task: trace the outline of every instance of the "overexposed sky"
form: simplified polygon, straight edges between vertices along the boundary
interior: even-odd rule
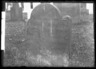
[[[86,6],[87,9],[89,9],[89,14],[93,14],[93,3],[87,3]]]

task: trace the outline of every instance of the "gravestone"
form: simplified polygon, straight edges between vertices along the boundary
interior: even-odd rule
[[[62,17],[63,16],[66,15],[66,14],[71,16],[72,18],[72,23],[74,24],[80,22],[80,20],[87,21],[88,21],[88,16],[89,18],[88,14],[89,16],[88,11],[88,9],[86,9],[86,3],[54,3],[54,5],[58,7],[61,12]]]
[[[71,42],[71,19],[66,17],[65,16],[64,20],[60,14],[57,9],[50,4],[42,4],[40,5],[39,5],[35,8],[33,10],[31,14],[31,16],[28,22],[28,24],[27,33],[31,35],[29,36],[32,37],[35,32],[39,32],[37,34],[38,34],[37,38],[39,38],[38,42],[39,40],[40,42],[40,46],[38,47],[41,47],[41,50],[49,50],[53,52],[55,54],[62,54],[66,52],[66,53],[70,51],[69,50]],[[36,33],[35,35],[36,37]]]

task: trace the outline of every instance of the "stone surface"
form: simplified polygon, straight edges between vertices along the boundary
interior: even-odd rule
[[[32,13],[31,16],[31,17],[28,22],[28,26],[29,26],[28,28],[29,30],[28,31],[34,33],[35,32],[32,32],[32,30],[29,29],[33,29],[37,29],[40,34],[41,44],[42,45],[41,48],[45,49],[49,49],[53,51],[54,51],[55,54],[57,50],[58,54],[66,52],[68,49],[69,47],[70,49],[70,45],[71,31],[71,26],[70,19],[68,20],[65,19],[65,20],[66,21],[62,20],[62,18],[59,13],[54,7],[49,4],[48,4],[46,5],[45,5],[45,11],[44,8],[43,9],[44,5],[41,5],[35,8]],[[52,31],[53,37],[50,37],[50,30],[51,26],[50,21],[52,21]],[[41,25],[44,24],[44,26]],[[43,27],[43,32],[42,30]],[[31,33],[30,34],[31,37]]]
[[[62,16],[66,15],[70,15],[72,18],[72,23],[77,23],[81,20],[86,21],[88,21],[89,18],[88,17],[89,13],[88,15],[88,9],[86,9],[86,3],[54,3],[54,5],[56,5],[59,9],[61,12],[61,13]]]

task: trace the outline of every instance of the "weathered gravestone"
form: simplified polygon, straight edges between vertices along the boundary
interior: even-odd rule
[[[36,40],[40,41],[40,46],[38,48],[40,47],[41,50],[49,50],[53,52],[51,53],[58,54],[62,54],[66,52],[67,53],[69,52],[71,41],[71,19],[70,19],[66,17],[65,16],[64,20],[56,8],[49,4],[42,4],[40,5],[35,8],[34,9],[32,12],[31,16],[28,22],[27,34],[31,36],[30,40],[31,38],[33,41],[33,36],[36,36],[35,39],[38,38],[40,38]],[[36,34],[34,33],[39,32]]]

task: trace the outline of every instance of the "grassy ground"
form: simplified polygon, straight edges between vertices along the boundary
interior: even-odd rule
[[[72,65],[73,67],[75,66],[79,67],[78,66],[82,67],[83,65],[83,67],[88,66],[92,66],[94,65],[93,61],[94,63],[94,39],[93,35],[94,37],[93,32],[93,23],[83,24],[83,23],[81,24],[73,25],[72,32],[72,38],[71,49],[68,50],[70,50],[70,54],[68,55],[69,59],[68,60],[70,68]],[[27,52],[32,53],[34,51],[36,51],[37,53],[36,49],[39,47],[36,48],[36,45],[38,45],[41,43],[38,44],[38,40],[36,44],[36,40],[35,42],[35,47],[34,45],[33,47],[34,43],[31,39],[31,41],[30,40],[26,40],[23,44],[23,41],[21,44],[17,44],[13,41],[13,44],[12,43],[8,43],[6,42],[7,47],[6,45],[5,61],[4,62],[5,66],[19,66],[17,65],[21,66],[19,65],[29,66],[33,64],[33,66],[36,65],[32,63],[33,61],[34,60],[29,60],[29,58],[33,55],[29,56],[24,54]],[[51,60],[53,62],[49,62],[54,66],[54,65],[57,66],[63,66],[61,65],[65,62],[61,62],[63,61],[63,56],[59,57],[53,54],[51,54],[51,57],[54,56],[56,57],[50,58],[48,58],[48,52],[45,51],[40,55],[42,56],[41,60],[42,58],[42,62],[41,63],[36,63],[37,65],[38,66],[38,64],[42,64],[40,65],[39,66],[43,66],[41,65],[46,64],[47,61]],[[58,58],[58,60],[53,60],[51,59],[56,59],[54,58]],[[46,59],[46,62],[43,62],[44,59]],[[34,62],[36,62],[37,58],[36,60],[36,56]],[[44,52],[45,52],[45,56],[44,57]],[[29,43],[31,42],[31,44]],[[31,51],[32,49],[33,51]],[[30,50],[31,52],[29,52]],[[27,61],[26,59],[27,57]],[[15,43],[15,46],[14,44]],[[50,56],[50,53],[49,54]]]

